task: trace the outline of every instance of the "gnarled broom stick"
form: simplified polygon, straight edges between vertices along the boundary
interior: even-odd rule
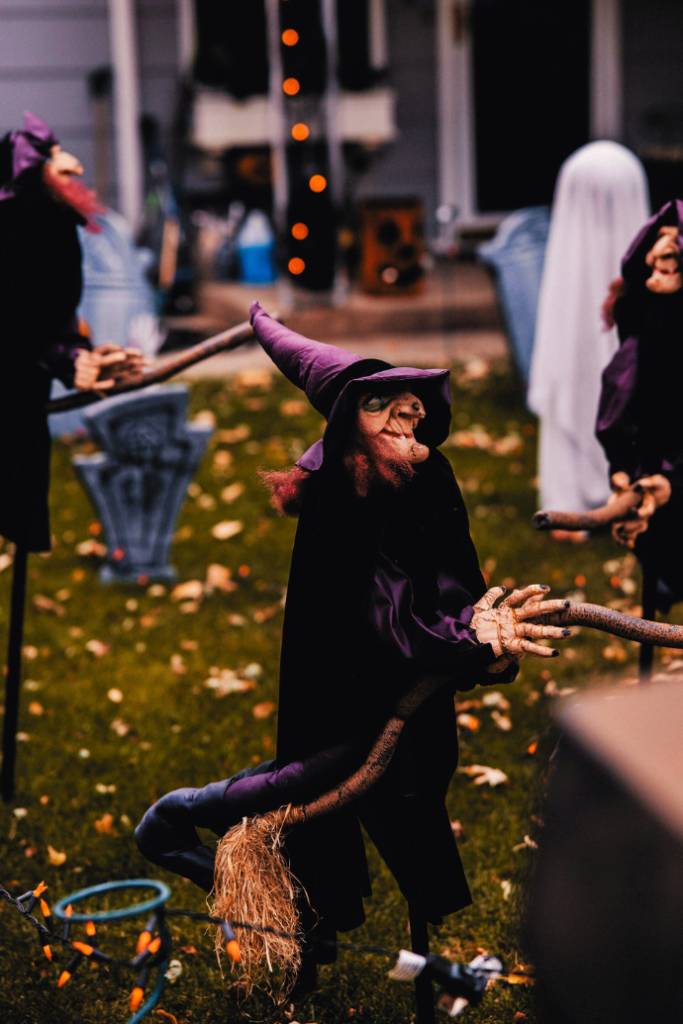
[[[532,525],[536,530],[543,531],[558,529],[570,531],[579,531],[594,530],[625,519],[634,518],[636,510],[642,502],[644,494],[639,485],[635,484],[614,501],[591,511],[580,513],[573,513],[543,510],[536,512],[532,519]]]
[[[248,920],[292,935],[292,939],[251,931],[241,931],[239,939],[245,978],[250,985],[261,983],[276,991],[283,1000],[292,984],[301,961],[300,943],[296,936],[299,928],[296,898],[301,886],[292,875],[282,851],[285,829],[342,809],[361,798],[384,774],[396,750],[405,722],[424,701],[443,686],[456,683],[455,674],[424,677],[397,703],[391,716],[374,742],[365,762],[346,780],[309,803],[286,807],[248,819],[229,830],[219,843],[216,860],[213,915],[226,920]],[[566,608],[527,621],[560,626],[583,625],[638,642],[683,649],[683,627],[640,619],[597,605],[586,603],[569,603]],[[224,943],[222,932],[218,930],[215,942],[219,953]],[[278,975],[276,986],[269,980],[268,973]]]

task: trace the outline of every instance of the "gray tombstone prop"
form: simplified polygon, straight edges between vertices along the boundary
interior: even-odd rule
[[[525,384],[528,384],[533,350],[538,301],[550,222],[550,210],[546,207],[531,207],[516,211],[502,221],[494,238],[478,247],[477,252],[480,259],[495,270],[500,301],[516,366]]]
[[[176,573],[167,560],[176,519],[187,490],[212,433],[212,427],[186,422],[188,391],[186,385],[151,387],[133,395],[123,395],[107,400],[106,405],[90,407],[85,413],[89,433],[104,450],[98,454],[74,457],[73,466],[96,510],[104,529],[108,551],[107,561],[100,571],[101,582],[135,581],[142,575],[152,579],[172,579]]]

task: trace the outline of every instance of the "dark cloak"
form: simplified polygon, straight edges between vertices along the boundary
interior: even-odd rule
[[[644,284],[652,272],[645,262],[646,255],[657,240],[659,229],[664,226],[677,226],[679,235],[679,244],[683,253],[683,202],[676,200],[668,203],[648,222],[633,242],[622,263],[625,292],[615,303],[614,314],[619,334],[620,348],[604,372],[596,432],[610,462],[610,472],[625,471],[633,482],[645,475],[661,474],[669,478],[673,493],[668,503],[653,514],[647,531],[637,538],[635,551],[642,563],[645,558],[663,585],[659,587],[658,606],[665,613],[675,601],[683,600],[683,547],[679,526],[683,513],[683,430],[680,417],[681,385],[683,378],[683,289],[670,295],[651,293]]]
[[[75,316],[82,289],[82,256],[76,225],[86,223],[72,208],[53,199],[42,184],[42,163],[25,171],[13,186],[13,194],[0,200],[0,350],[3,364],[0,379],[0,436],[3,440],[0,452],[0,534],[32,551],[45,551],[51,548],[48,507],[50,439],[44,407],[50,395],[51,380],[56,377],[68,387],[73,387],[75,359],[79,348],[89,348],[87,339],[78,334]]]

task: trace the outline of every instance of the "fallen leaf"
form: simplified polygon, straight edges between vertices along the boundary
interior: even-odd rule
[[[176,674],[183,675],[187,673],[187,669],[182,656],[176,653],[171,656],[170,663],[171,671]]]
[[[243,529],[243,523],[240,521],[229,521],[225,520],[215,524],[211,531],[214,538],[221,540],[226,540],[240,533]]]
[[[218,442],[228,444],[238,443],[246,440],[250,437],[251,433],[250,427],[245,424],[241,424],[231,429],[222,429],[218,431],[216,437]]]
[[[92,653],[98,658],[102,657],[110,651],[110,646],[107,644],[96,639],[92,639],[85,644],[85,648]]]
[[[236,374],[234,381],[235,390],[248,389],[258,389],[262,391],[270,391],[272,388],[272,382],[273,378],[270,370],[258,368],[250,368],[241,371]]]
[[[269,718],[273,714],[276,709],[276,704],[270,701],[266,701],[258,704],[253,707],[252,711],[255,718],[260,720]]]
[[[455,701],[455,709],[456,713],[464,712],[475,709],[480,709],[482,706],[482,701],[480,700],[473,699],[460,702]]]
[[[232,613],[227,616],[227,620],[230,625],[237,628],[243,627],[246,623],[245,617],[236,613]]]
[[[7,553],[2,553],[4,554],[0,554],[0,572],[4,571],[7,568],[13,563],[13,556]]]
[[[222,697],[231,693],[246,692],[255,688],[255,682],[239,678],[233,670],[228,669],[224,669],[217,674],[206,679],[203,685],[207,688],[213,689],[216,693],[216,697]]]
[[[27,645],[22,648],[22,653],[24,658],[28,660],[33,660],[37,658],[39,653],[37,647],[31,645]]]
[[[109,700],[115,703],[120,703],[123,699],[123,694],[121,690],[117,688],[110,688],[107,693],[107,696]]]
[[[16,732],[16,740],[19,742],[28,742],[30,739],[30,734],[23,732]]]
[[[198,650],[199,645],[196,640],[188,639],[183,639],[180,643],[181,650],[190,651],[194,651]]]
[[[505,712],[509,711],[511,707],[510,701],[505,698],[499,691],[491,691],[484,694],[481,702],[484,707],[489,708],[496,708],[500,711]]]
[[[61,604],[44,595],[36,594],[33,598],[33,605],[37,611],[42,612],[55,614],[59,617],[63,617],[66,613],[66,608]]]
[[[59,852],[49,844],[47,845],[48,859],[50,864],[54,866],[61,866],[67,861],[67,854],[64,852]]]
[[[493,787],[509,782],[509,778],[502,770],[485,766],[475,765],[457,768],[457,771],[473,778],[475,785],[479,785],[488,784]]]
[[[211,494],[204,493],[199,496],[197,500],[197,506],[202,509],[208,511],[214,511],[217,505],[216,499]],[[217,453],[222,454],[229,455],[229,453]]]
[[[98,832],[102,834],[106,834],[110,833],[114,820],[113,815],[109,813],[105,813],[101,819],[95,821],[95,827]]]
[[[453,834],[456,839],[466,837],[466,830],[459,820],[455,820],[450,822],[450,824]]]
[[[278,603],[278,605],[271,606],[264,609],[257,609],[252,614],[252,618],[257,624],[261,624],[274,616],[279,611],[280,607]]]
[[[175,602],[188,599],[197,600],[202,598],[204,591],[202,582],[196,578],[177,585],[171,592],[170,599]]]
[[[13,812],[14,816],[19,820],[27,816],[28,812],[26,808],[20,807],[16,807]]]
[[[233,461],[233,456],[231,452],[223,449],[214,452],[213,465],[215,469],[221,470],[225,469],[231,465]]]
[[[530,743],[527,749],[527,755],[531,756],[535,755],[538,748],[538,741],[534,741]]]
[[[305,415],[310,407],[309,407],[308,403],[297,399],[283,401],[280,405],[280,412],[283,416],[292,417]]]
[[[512,728],[512,724],[511,720],[508,716],[504,715],[498,710],[494,710],[491,715],[498,728],[502,731],[509,732]]]
[[[191,600],[182,602],[179,606],[179,611],[184,614],[190,614],[198,612],[200,608],[200,602]]]
[[[221,500],[225,503],[230,504],[237,500],[245,491],[245,485],[239,481],[223,488],[220,494]]]
[[[95,790],[100,794],[114,793],[116,790],[116,784],[109,784],[97,783],[95,786]]]
[[[533,706],[540,698],[540,692],[534,689],[531,689],[528,694],[526,698],[525,702],[527,706]]]
[[[500,883],[504,900],[508,900],[512,892],[513,888],[512,883],[508,880],[502,880]]]
[[[209,589],[216,589],[226,593],[233,592],[239,589],[239,585],[231,579],[232,572],[228,567],[215,563],[211,563],[207,568],[207,573],[205,586]]]
[[[522,849],[526,848],[534,850],[538,850],[538,845],[535,841],[531,839],[529,835],[525,835],[523,841],[512,848],[513,852],[517,852]]]
[[[183,970],[182,964],[178,959],[174,959],[169,962],[168,968],[165,973],[165,977],[170,983],[175,983],[181,975]]]
[[[130,730],[130,726],[120,718],[117,718],[112,721],[110,728],[120,737],[126,736]]]
[[[183,952],[189,955],[193,955],[197,952],[195,947],[192,945],[188,945],[186,946],[182,946],[181,949]]]
[[[107,553],[107,547],[93,538],[91,538],[78,544],[75,549],[78,555],[83,556],[89,556],[93,555],[99,557],[104,557]],[[76,579],[75,574],[73,579]]]
[[[457,715],[456,721],[458,726],[468,729],[473,732],[477,731],[479,729],[480,725],[479,719],[472,715],[463,713]]]
[[[29,705],[28,709],[30,714],[37,716],[42,716],[44,713],[44,708],[40,703],[36,701],[32,701]]]
[[[251,662],[241,672],[240,674],[242,678],[254,680],[259,679],[263,673],[263,669],[261,665],[255,662]]]
[[[198,412],[194,417],[192,421],[195,424],[208,427],[215,428],[216,424],[216,416],[212,410],[206,409]]]

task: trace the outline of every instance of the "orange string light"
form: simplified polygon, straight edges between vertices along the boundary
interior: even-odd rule
[[[289,260],[288,267],[289,271],[294,275],[298,275],[302,273],[305,269],[305,262],[301,258],[295,257]]]
[[[292,127],[291,132],[293,138],[297,141],[304,141],[309,137],[310,131],[309,127],[303,123],[297,123]]]
[[[297,44],[299,40],[299,35],[297,31],[293,29],[286,29],[282,34],[281,38],[284,45],[291,47]]]
[[[292,227],[291,232],[293,237],[297,240],[303,240],[307,237],[309,233],[309,229],[307,225],[301,222],[296,222]]]
[[[309,186],[313,192],[319,193],[325,190],[327,186],[327,180],[322,174],[314,174],[309,181]]]
[[[300,84],[298,80],[292,77],[286,79],[283,83],[283,89],[286,94],[290,96],[294,96],[299,92],[300,88]]]

